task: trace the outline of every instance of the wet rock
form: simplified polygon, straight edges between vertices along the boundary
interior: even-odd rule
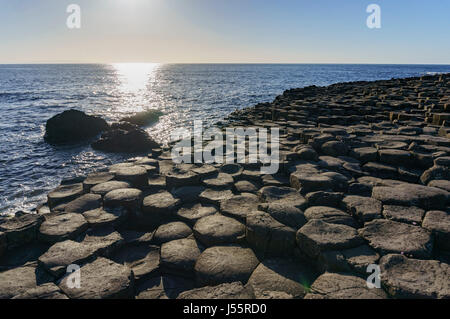
[[[201,252],[195,240],[193,239],[188,239],[183,239],[174,240],[166,243],[161,246],[161,268],[163,272],[177,275],[185,277],[194,277],[194,268],[195,264],[201,253]]]
[[[140,245],[128,246],[123,247],[116,251],[112,257],[112,261],[126,266],[132,270],[137,284],[149,278],[160,275],[160,251],[159,247],[146,244],[138,244]]]
[[[301,251],[313,258],[317,258],[323,251],[332,250],[348,249],[362,245],[364,242],[355,229],[346,225],[330,224],[317,219],[311,219],[306,225],[299,229],[296,236],[297,244]]]
[[[246,230],[246,240],[256,253],[259,256],[268,258],[271,257],[292,255],[295,245],[295,234],[296,230],[280,223],[269,215],[268,213],[257,211],[247,215]]]
[[[384,205],[383,210],[383,216],[388,219],[395,221],[407,223],[415,225],[420,225],[425,212],[424,210],[417,207],[412,206],[410,207],[402,206],[388,205]]]
[[[253,194],[249,193],[242,193],[244,194],[234,196],[230,198],[223,201],[220,206],[220,211],[224,214],[239,220],[240,221],[244,222],[248,214],[256,210],[257,210],[259,202],[259,197]]]
[[[314,278],[313,275],[313,271],[304,265],[298,264],[289,259],[269,259],[261,262],[249,278],[247,286],[252,290],[257,299],[265,298],[267,292],[279,292],[287,294],[295,298],[302,298],[306,295],[308,287],[312,284]]]
[[[92,187],[96,185],[108,182],[114,179],[114,174],[113,174],[109,172],[96,172],[88,175],[86,179],[83,182],[83,188],[85,192],[89,192]]]
[[[112,191],[117,189],[121,189],[130,188],[131,184],[127,182],[119,181],[110,181],[106,182],[97,184],[90,189],[90,193],[97,194],[103,196]]]
[[[154,243],[160,245],[167,242],[175,240],[189,237],[193,232],[189,226],[182,222],[173,222],[159,226],[155,233],[154,232],[153,241]]]
[[[254,297],[250,290],[246,288],[239,282],[232,283],[227,283],[216,286],[208,286],[187,291],[183,292],[179,295],[177,299],[185,299],[189,300],[196,299],[210,300],[217,299],[253,299]]]
[[[36,299],[68,299],[68,297],[64,294],[62,292],[59,287],[52,283],[48,283],[41,285],[27,291],[12,298],[13,299],[21,299],[25,300]]]
[[[367,222],[378,218],[382,218],[382,204],[380,201],[373,198],[351,195],[345,197],[342,201],[344,208],[350,213],[362,222]]]
[[[325,206],[340,207],[343,196],[343,193],[333,192],[318,191],[316,192],[307,193],[305,197],[307,201],[309,206]]]
[[[198,259],[195,266],[196,276],[196,281],[199,286],[214,285],[225,283],[230,283],[239,281],[246,284],[250,276],[259,263],[259,262],[251,249],[231,246],[219,246],[217,247],[212,247],[205,250]]]
[[[443,211],[428,211],[425,216],[423,220],[422,227],[432,232],[435,236],[436,243],[439,248],[446,250],[450,250],[450,213]]]
[[[60,213],[49,217],[40,225],[38,237],[41,241],[48,243],[54,243],[62,241],[69,239],[73,239],[88,229],[88,224],[85,218],[81,214],[73,213]]]
[[[360,235],[366,239],[369,243],[369,245],[383,255],[391,253],[400,253],[419,258],[429,258],[431,255],[433,247],[433,239],[430,232],[420,227],[393,221],[380,219],[378,220],[374,220],[365,224],[365,227],[359,230]]]
[[[441,189],[419,185],[405,183],[394,187],[385,187],[387,186],[374,187],[372,193],[372,197],[379,200],[386,205],[411,206],[417,206],[426,210],[435,209],[443,209],[449,199],[449,193]]]
[[[386,287],[389,294],[396,298],[432,298],[434,299],[439,298],[446,299],[450,298],[450,288],[448,284],[448,279],[450,276],[450,268],[448,264],[442,263],[435,260],[425,260],[411,259],[401,255],[396,254],[394,255],[388,255],[382,258],[380,262],[380,266],[381,270],[380,274],[382,283]]]
[[[151,109],[153,110],[148,110],[141,112],[135,113],[134,115],[126,117],[120,119],[120,122],[126,122],[140,126],[146,126],[154,123],[158,121],[160,116],[164,115],[161,111]]]
[[[65,207],[65,212],[72,213],[83,213],[87,211],[100,208],[102,204],[102,198],[100,195],[92,194],[86,194],[68,203]]]
[[[47,195],[48,200],[48,204],[51,209],[55,207],[60,203],[72,201],[83,194],[83,187],[82,183],[76,183],[78,184],[62,185],[58,187],[52,191]]]
[[[109,128],[107,122],[99,117],[87,115],[83,112],[76,110],[68,110],[54,116],[46,121],[46,132],[44,138],[48,143],[57,144],[74,143],[90,139],[101,133]]]
[[[116,176],[114,177],[118,180],[128,182],[135,187],[140,188],[148,186],[148,178],[147,171],[145,167],[136,165],[136,166],[125,167],[121,167],[114,170]]]
[[[193,227],[198,220],[204,217],[208,216],[213,215],[217,212],[217,207],[210,205],[203,205],[199,203],[192,203],[185,205],[178,210],[176,214],[178,218],[190,226]]]
[[[132,124],[123,124],[124,122],[120,123],[114,123],[111,125],[111,129],[102,134],[101,138],[90,145],[94,148],[94,149],[107,152],[130,153],[150,151],[150,150],[160,148],[160,145],[153,140],[148,134],[147,132]]]
[[[350,216],[350,215],[339,209],[327,206],[313,206],[306,209],[304,214],[307,220],[319,219],[327,223],[333,224],[337,224],[346,225],[355,228],[359,227],[356,220]]]
[[[304,299],[385,299],[388,297],[382,289],[369,289],[365,280],[359,277],[357,277],[351,274],[343,273],[325,273],[318,278],[311,286],[311,292],[306,295]]]
[[[118,208],[122,207],[131,210],[137,210],[141,208],[142,202],[142,191],[138,189],[132,188],[126,188],[122,189],[116,189],[109,192],[105,195],[103,201],[105,207],[114,208]]]
[[[290,203],[276,201],[272,203],[267,204],[267,209],[263,209],[273,218],[279,222],[287,226],[297,230],[303,226],[307,221],[304,214],[301,210],[296,207],[289,204]]]
[[[222,202],[233,197],[234,196],[231,190],[218,190],[210,189],[208,188],[199,195],[199,198],[200,202],[207,205],[208,204],[218,206],[220,206]]]
[[[165,275],[164,276],[156,277],[148,279],[137,287],[137,294],[136,299],[172,299],[176,298],[181,293],[185,291],[193,289],[195,286],[194,281],[190,279],[177,276]]]
[[[23,214],[10,218],[9,218],[0,223],[0,234],[3,233],[3,236],[0,236],[0,252],[2,245],[6,251],[6,242],[9,249],[12,249],[20,246],[26,244],[35,240],[40,226],[44,219],[42,216],[35,214]]]
[[[213,215],[204,217],[198,220],[193,228],[196,239],[206,246],[209,247],[224,244],[240,243],[245,235],[245,226],[239,222],[232,218],[224,216],[220,214]]]
[[[80,272],[82,274],[81,279],[80,288],[73,287],[72,289],[69,283],[71,278],[70,275],[64,277],[58,285],[64,293],[72,299],[119,299],[134,298],[134,281],[133,274],[130,268],[113,262],[113,261],[103,258],[97,258],[96,260],[81,267]]]

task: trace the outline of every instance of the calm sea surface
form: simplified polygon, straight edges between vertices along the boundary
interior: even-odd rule
[[[43,141],[46,120],[57,113],[73,108],[104,117],[107,121],[113,121],[131,113],[149,109],[159,109],[165,113],[158,123],[145,129],[156,139],[163,143],[168,140],[171,130],[178,127],[190,127],[194,119],[203,119],[205,125],[217,122],[235,109],[270,101],[287,89],[315,85],[326,85],[344,81],[373,80],[415,76],[437,72],[450,72],[450,66],[428,65],[321,65],[213,64],[186,65],[157,64],[116,64],[112,65],[0,65],[0,214],[11,213],[21,210],[29,211],[45,200],[47,192],[57,186],[62,179],[83,175],[129,157],[129,154],[108,154],[92,150],[88,144],[66,147],[53,147]]]

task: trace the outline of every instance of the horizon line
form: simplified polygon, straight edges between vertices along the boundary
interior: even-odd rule
[[[450,66],[450,63],[386,63],[354,62],[0,62],[0,65],[101,65],[124,64],[146,64],[177,65],[189,64],[193,65],[222,64],[244,64],[248,65],[251,64],[260,65],[267,64],[290,65],[308,65],[312,64],[321,65],[427,65],[446,66]]]

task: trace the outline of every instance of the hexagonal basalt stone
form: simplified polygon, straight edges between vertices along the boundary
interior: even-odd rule
[[[359,196],[351,195],[345,197],[342,202],[346,210],[362,222],[372,221],[373,219],[382,218],[382,203],[374,198]]]
[[[433,239],[430,232],[420,227],[398,222],[380,219],[381,220],[375,220],[365,224],[365,227],[359,230],[361,236],[365,238],[369,243],[369,245],[383,255],[390,253],[403,253],[409,256],[424,258],[429,258],[431,255],[433,247]]]
[[[253,211],[257,210],[259,202],[259,197],[253,194],[249,193],[242,193],[244,194],[234,196],[229,199],[225,200],[221,203],[220,209],[223,214],[230,216],[244,222],[248,214]]]
[[[363,147],[361,148],[356,148],[350,151],[350,156],[351,156],[357,159],[363,163],[372,162],[376,161],[377,160],[378,152],[376,148],[368,147]]]
[[[87,177],[83,182],[83,188],[85,192],[89,192],[92,187],[99,184],[111,181],[114,177],[115,176],[113,173],[109,172],[96,172],[88,175]]]
[[[0,246],[4,246],[6,251],[6,242],[9,249],[17,247],[35,240],[40,226],[44,219],[42,216],[35,214],[23,214],[15,217],[9,218],[4,221],[0,224],[0,232],[3,232],[3,241],[0,237]]]
[[[267,186],[262,188],[258,191],[259,197],[260,195],[261,200],[269,203],[277,201],[284,201],[300,209],[306,207],[307,203],[305,198],[295,189],[290,187],[285,187]]]
[[[228,164],[224,164],[220,169],[221,172],[228,174],[232,176],[234,180],[238,180],[242,174],[243,170],[244,171],[243,167],[239,164],[235,163],[232,163]]]
[[[277,201],[268,204],[267,209],[263,209],[273,218],[279,222],[287,226],[297,230],[303,226],[307,221],[303,211],[292,205],[286,202],[281,201]]]
[[[192,171],[198,175],[200,179],[201,179],[213,176],[217,174],[218,173],[218,169],[212,165],[202,164],[199,166],[194,167],[193,166]]]
[[[364,242],[355,229],[351,227],[344,225],[330,224],[317,219],[311,220],[297,232],[297,243],[301,251],[313,258],[317,258],[323,251],[346,249],[356,247],[362,245]]]
[[[341,174],[333,172],[319,173],[312,173],[306,172],[298,171],[291,174],[290,177],[290,182],[291,186],[298,190],[303,194],[318,191],[346,191],[348,187],[348,181],[346,177]]]
[[[176,299],[190,299],[188,300],[197,299],[206,299],[210,300],[215,299],[253,299],[254,297],[250,290],[245,287],[239,282],[232,283],[227,283],[216,286],[209,286],[195,289],[183,292]]]
[[[120,208],[100,208],[84,212],[83,215],[89,224],[89,226],[94,228],[108,226],[118,226],[124,222],[128,214],[125,209],[118,207]]]
[[[259,262],[251,249],[233,246],[219,246],[206,249],[200,256],[195,265],[196,277],[196,281],[199,286],[214,285],[239,281],[245,284],[252,273],[259,263]]]
[[[94,194],[86,194],[68,203],[65,207],[65,212],[76,213],[83,213],[83,212],[95,209],[100,208],[102,204],[102,198],[100,195]]]
[[[164,275],[162,276],[154,277],[147,280],[140,284],[137,288],[137,294],[136,299],[170,299],[177,298],[178,295],[183,292],[194,288],[195,284],[193,280],[188,278],[178,276],[168,275]]]
[[[381,289],[368,289],[366,280],[351,274],[341,273],[325,273],[316,279],[311,287],[311,292],[306,295],[304,299],[386,299],[387,297],[386,293]]]
[[[260,187],[255,183],[250,181],[242,180],[244,181],[239,181],[234,184],[234,187],[238,193],[256,193]]]
[[[181,203],[180,199],[176,198],[169,192],[164,191],[159,193],[148,196],[144,198],[142,208],[142,214],[143,218],[149,221],[152,225],[157,226],[167,222],[171,221],[175,215],[175,210],[179,207]]]
[[[28,264],[24,266],[11,269],[6,271],[0,272],[0,299],[9,299],[27,292],[38,287],[38,285],[46,283],[50,281],[50,277],[41,274],[37,269],[35,265],[31,264]]]
[[[189,226],[182,222],[172,222],[159,226],[154,234],[153,239],[153,243],[160,245],[167,242],[175,240],[189,237],[193,232]]]
[[[203,180],[203,182],[202,182],[206,187],[216,189],[227,189],[231,188],[234,182],[232,175],[224,173],[219,173],[217,176],[208,178]]]
[[[382,283],[386,287],[389,294],[396,298],[434,298],[450,299],[450,286],[448,280],[450,277],[450,265],[434,260],[425,260],[411,259],[401,255],[396,254],[394,255],[388,255],[382,258],[380,262],[380,266],[381,270],[380,274]]]
[[[81,214],[73,213],[61,213],[49,217],[40,225],[39,231],[38,238],[43,241],[49,243],[54,243],[62,241],[69,239],[73,239],[82,233],[88,228],[88,224],[85,218]]]
[[[186,223],[190,226],[193,227],[198,220],[204,217],[208,216],[213,215],[217,212],[217,207],[210,205],[203,205],[199,203],[192,203],[183,206],[178,210],[176,214],[178,218]]]
[[[433,187],[442,189],[448,191],[446,192],[450,192],[450,180],[433,180],[428,183],[429,188],[430,187]]]
[[[50,247],[48,251],[39,257],[39,264],[50,273],[56,277],[58,277],[66,273],[67,267],[72,264],[76,264],[80,265],[94,258],[95,250],[91,246],[85,245],[71,240],[67,240],[62,242],[57,243]]]
[[[199,198],[199,196],[205,189],[205,187],[201,186],[182,186],[184,187],[174,188],[170,191],[174,196],[180,199],[184,203],[190,203],[197,202]]]
[[[201,252],[195,240],[193,239],[180,239],[164,243],[161,247],[161,268],[163,272],[170,273],[182,276],[189,277],[194,276],[194,268],[195,264],[201,253]]]
[[[62,279],[59,286],[64,293],[72,299],[115,299],[134,298],[134,281],[133,274],[130,268],[113,262],[113,261],[103,258],[97,258],[96,260],[81,267],[80,272],[81,276],[80,281],[80,288],[74,287],[69,283],[71,279],[70,274]]]
[[[234,196],[231,190],[218,190],[210,189],[208,188],[199,195],[199,199],[201,203],[206,204],[211,204],[216,206],[220,206],[222,202],[233,197]]]
[[[295,298],[303,298],[314,279],[313,271],[306,266],[295,262],[289,259],[269,259],[261,262],[249,278],[247,286],[252,290],[256,298],[265,298],[266,292],[280,292],[285,293]]]
[[[239,243],[245,235],[245,226],[234,219],[218,214],[204,217],[197,221],[193,229],[196,238],[203,244],[208,247],[217,245],[233,243]]]
[[[174,170],[166,174],[166,181],[167,189],[171,191],[174,187],[175,188],[186,186],[194,186],[199,184],[199,175],[192,171],[193,170],[178,169],[174,169]]]
[[[103,201],[105,207],[113,207],[111,208],[119,207],[123,207],[132,210],[137,210],[141,207],[142,201],[142,191],[138,189],[132,188],[124,188],[122,189],[116,189],[109,192],[105,195]]]
[[[123,246],[125,242],[121,235],[112,228],[105,227],[103,228],[89,230],[84,238],[81,243],[91,248],[95,253],[97,255],[109,258],[115,251]]]
[[[404,165],[408,166],[412,164],[411,156],[410,152],[402,150],[394,149],[381,149],[383,150],[379,150],[380,161],[385,163],[399,166],[400,165]]]
[[[160,274],[160,251],[159,247],[145,244],[139,244],[141,245],[127,246],[123,247],[116,251],[111,259],[117,263],[122,264],[132,269],[136,282],[141,282],[146,279],[156,276]]]
[[[49,193],[47,197],[48,199],[48,204],[50,208],[54,208],[61,203],[70,201],[75,199],[83,194],[83,186],[81,182],[76,184],[66,185],[62,185],[58,187]]]
[[[425,212],[424,210],[414,206],[410,207],[403,206],[387,205],[383,205],[383,214],[386,219],[390,219],[394,221],[409,223],[415,225],[420,225]]]
[[[59,287],[52,283],[47,283],[42,285],[35,287],[37,288],[30,289],[23,293],[12,298],[13,299],[21,299],[25,300],[34,299],[70,299],[65,295],[63,294]]]
[[[296,231],[292,228],[282,224],[270,216],[268,213],[257,211],[247,215],[246,232],[246,238],[248,243],[254,250],[258,256],[265,257],[287,256],[292,254],[295,247],[295,243]]]
[[[116,180],[128,182],[135,187],[140,188],[148,186],[148,176],[146,167],[134,165],[136,166],[120,167],[114,170]]]
[[[98,184],[97,184],[90,189],[91,193],[96,194],[103,196],[107,194],[109,192],[118,189],[123,189],[131,187],[131,184],[127,182],[119,181],[110,181]]]
[[[394,187],[384,186],[374,187],[372,191],[372,197],[379,200],[386,205],[411,206],[416,206],[428,210],[445,208],[446,204],[449,199],[450,193],[444,190],[437,188],[424,186],[420,185],[404,183]]]
[[[354,228],[358,227],[357,221],[348,214],[343,211],[336,208],[324,206],[313,206],[306,209],[304,214],[307,220],[318,219],[331,224],[340,224],[349,226]]]
[[[446,250],[450,250],[450,213],[443,211],[430,211],[426,213],[426,214],[422,224],[422,227],[429,230],[435,234],[436,243],[439,248]]]

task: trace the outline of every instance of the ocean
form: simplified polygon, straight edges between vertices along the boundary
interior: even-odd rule
[[[115,121],[125,116],[148,109],[160,109],[164,114],[156,124],[145,128],[151,136],[161,143],[167,142],[173,129],[181,127],[191,127],[194,120],[201,119],[206,126],[222,119],[234,110],[250,106],[260,102],[268,102],[287,89],[315,85],[321,86],[339,82],[398,78],[445,72],[450,72],[450,65],[384,65],[316,64],[86,64],[82,65],[68,64],[34,65],[0,65],[0,215],[13,213],[17,211],[32,211],[37,205],[46,201],[46,194],[60,183],[62,179],[81,176],[133,156],[132,154],[113,154],[96,151],[87,144],[54,147],[43,141],[46,120],[56,114],[69,109],[78,109],[90,114],[98,115],[109,121]]]

